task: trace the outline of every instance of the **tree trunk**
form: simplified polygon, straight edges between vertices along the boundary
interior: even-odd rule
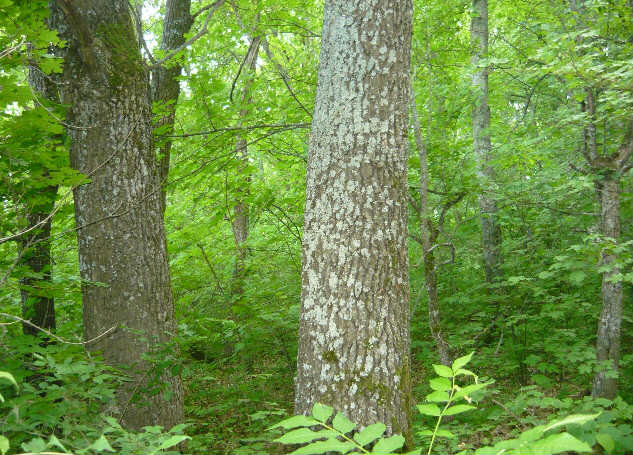
[[[23,318],[44,329],[51,330],[56,329],[54,298],[50,296],[45,288],[52,282],[52,264],[50,242],[50,236],[52,221],[51,215],[57,194],[58,187],[54,185],[42,189],[36,196],[34,201],[28,200],[25,207],[26,215],[26,228],[28,232],[18,243],[21,259],[21,265],[25,266],[36,276],[28,276],[20,279],[20,287],[22,311]],[[53,75],[47,76],[34,66],[30,66],[28,76],[28,81],[34,92],[39,96],[50,102],[59,103],[59,96],[56,85],[53,80]],[[23,334],[36,335],[40,333],[36,328],[23,322]],[[56,146],[55,141],[51,141],[51,146]]]
[[[437,348],[441,364],[451,366],[449,345],[444,339],[441,329],[441,323],[437,284],[437,277],[434,245],[437,240],[439,232],[434,228],[432,219],[428,216],[428,183],[429,179],[427,146],[423,140],[415,96],[412,85],[411,90],[411,114],[413,118],[414,134],[420,162],[420,206],[419,215],[424,264],[425,286],[427,296],[429,316],[429,329]]]
[[[407,199],[408,116],[412,2],[389,0],[332,0],[325,5],[317,92],[308,163],[303,253],[302,292],[295,405],[298,413],[308,413],[316,401],[331,405],[361,425],[384,421],[390,433],[403,433],[411,443],[410,358]]]
[[[116,325],[116,332],[88,345],[88,349],[102,352],[107,363],[117,366],[128,366],[131,379],[117,394],[118,408],[114,410],[127,428],[137,429],[146,425],[172,426],[183,421],[182,390],[180,379],[169,371],[158,371],[144,357],[164,343],[171,341],[175,328],[165,236],[161,207],[159,171],[154,152],[151,100],[148,73],[141,58],[128,3],[124,0],[85,0],[81,2],[56,0],[52,18],[60,34],[68,43],[65,50],[63,102],[71,106],[68,115],[71,165],[90,178],[89,182],[75,189],[74,194],[83,303],[84,337],[90,340]],[[161,393],[153,394],[159,386]]]
[[[495,199],[490,195],[495,179],[494,169],[491,164],[492,158],[492,152],[490,134],[490,110],[488,102],[489,95],[488,88],[488,68],[478,68],[482,60],[488,58],[488,0],[473,0],[473,14],[471,26],[472,56],[472,63],[475,68],[472,80],[472,85],[475,92],[475,104],[473,110],[473,124],[474,150],[478,161],[479,177],[482,187],[482,192],[479,198],[479,205],[481,217],[482,246],[486,281],[491,284],[500,278],[501,250],[501,231],[496,219],[497,213],[497,207]]]
[[[152,72],[152,100],[159,105],[160,113],[155,126],[163,137],[173,134],[177,101],[180,93],[180,83],[178,79],[182,71],[182,64],[175,58],[174,60],[158,66]],[[190,0],[167,0],[161,39],[160,49],[166,53],[178,48],[185,42],[185,36],[190,30],[193,20],[190,11]],[[169,172],[172,141],[170,137],[165,137],[159,142],[160,152],[159,167],[161,188],[161,205],[163,213],[166,206],[166,191],[164,187],[167,181]]]
[[[235,188],[236,198],[233,212],[232,227],[237,255],[233,274],[232,295],[238,298],[244,293],[244,282],[246,271],[246,264],[247,252],[246,243],[248,239],[249,227],[249,206],[246,200],[250,194],[250,184],[251,180],[249,168],[249,159],[246,135],[238,132],[235,151],[238,162],[236,170],[236,184]],[[250,91],[254,79],[261,37],[251,38],[251,43],[244,64],[246,75],[246,81],[242,90],[240,116],[238,127],[242,126],[250,114],[252,102],[252,95]]]
[[[26,211],[27,229],[32,229],[19,242],[21,259],[20,264],[28,268],[28,275],[20,280],[20,287],[22,310],[22,317],[43,329],[54,330],[56,326],[54,300],[46,289],[52,280],[52,264],[50,248],[50,236],[52,220],[49,216],[53,209],[57,191],[57,186],[51,186],[44,188],[37,196],[46,201],[39,204],[27,204]],[[23,333],[34,336],[40,334],[39,330],[23,322]]]
[[[620,338],[622,315],[622,303],[623,293],[621,281],[610,281],[621,272],[616,265],[617,256],[604,248],[601,255],[601,266],[610,268],[603,273],[602,286],[602,307],[597,334],[597,361],[599,365],[605,362],[610,363],[610,367],[605,371],[599,371],[595,374],[591,396],[612,399],[616,397],[618,392],[617,378],[608,377],[609,373],[617,373],[620,354]],[[601,207],[601,234],[605,237],[618,241],[620,234],[619,205],[619,179],[602,178],[597,186]]]

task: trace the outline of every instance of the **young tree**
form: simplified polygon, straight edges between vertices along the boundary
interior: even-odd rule
[[[471,28],[472,63],[475,68],[472,78],[472,83],[475,93],[475,97],[472,120],[474,141],[474,148],[479,170],[479,176],[482,186],[482,193],[479,198],[481,221],[482,246],[486,281],[491,284],[500,277],[501,251],[501,231],[497,219],[497,204],[491,193],[495,178],[495,173],[491,163],[493,158],[490,134],[490,113],[489,100],[488,67],[483,65],[482,61],[488,57],[488,44],[489,40],[488,21],[488,0],[473,0]]]
[[[53,3],[52,22],[63,39],[67,40],[62,89],[62,102],[70,106],[67,119],[71,141],[70,163],[90,180],[74,190],[75,213],[82,287],[84,335],[87,340],[96,337],[112,327],[118,327],[115,332],[88,345],[88,349],[102,351],[106,362],[118,366],[128,365],[133,379],[118,394],[119,417],[130,429],[150,425],[172,426],[183,420],[182,389],[179,377],[170,371],[154,371],[146,356],[158,343],[169,342],[175,329],[169,271],[161,206],[159,169],[154,150],[151,97],[148,73],[140,54],[129,3],[124,0],[88,0],[80,2],[58,0]],[[132,395],[148,389],[148,383],[156,381],[166,389],[138,400]]]
[[[407,140],[412,2],[391,0],[332,0],[325,5],[318,84],[307,171],[307,186],[303,248],[302,292],[295,406],[298,413],[308,413],[315,402],[327,403],[363,425],[381,421],[388,425],[388,432],[401,432],[410,438],[409,321],[407,165],[409,144]]]

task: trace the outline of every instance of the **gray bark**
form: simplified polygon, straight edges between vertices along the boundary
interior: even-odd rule
[[[595,374],[591,396],[612,399],[616,397],[618,392],[617,379],[607,375],[618,371],[620,352],[620,339],[622,316],[622,307],[623,293],[621,281],[609,281],[622,271],[616,266],[617,256],[605,249],[601,254],[601,265],[610,268],[603,273],[602,286],[602,308],[598,325],[596,346],[598,363],[608,362],[612,365],[607,371],[599,371]],[[619,202],[619,179],[604,178],[598,181],[597,186],[601,209],[601,234],[618,242],[620,235]]]
[[[162,135],[167,136],[173,134],[177,101],[180,93],[180,83],[178,79],[182,71],[182,64],[176,60],[155,67],[152,72],[152,98],[160,107],[162,115],[156,120],[156,127],[161,129]],[[190,31],[193,21],[190,11],[190,0],[167,0],[160,45],[160,49],[166,53],[177,49],[185,43],[185,35]],[[166,184],[169,172],[172,140],[166,137],[160,142],[160,161],[159,167],[161,186]],[[164,213],[166,205],[166,191],[164,186],[161,192],[161,205]]]
[[[403,433],[411,443],[411,423],[409,309],[407,198],[408,116],[412,2],[391,0],[332,0],[325,5],[317,92],[307,171],[307,187],[303,244],[302,292],[295,405],[297,413],[308,413],[316,401],[330,405],[361,425],[384,421],[390,433]]]
[[[501,230],[497,220],[497,203],[491,194],[495,179],[495,173],[491,163],[493,156],[489,131],[490,127],[490,116],[488,82],[488,68],[478,68],[482,60],[488,57],[488,0],[473,0],[473,13],[471,25],[472,57],[472,64],[476,68],[473,74],[472,83],[475,95],[475,102],[473,110],[473,123],[474,149],[478,164],[478,173],[482,188],[482,193],[479,198],[479,205],[481,218],[482,247],[486,282],[492,283],[500,278],[501,252]]]
[[[161,209],[159,172],[154,152],[151,99],[148,73],[141,58],[128,3],[124,0],[87,0],[80,2],[57,0],[54,4],[52,19],[62,38],[66,40],[62,101],[70,106],[67,118],[72,127],[67,131],[71,138],[70,158],[72,166],[90,178],[89,182],[76,188],[74,194],[80,269],[82,284],[84,337],[90,339],[117,325],[118,331],[87,346],[91,351],[102,351],[107,364],[126,367],[133,380],[118,391],[116,413],[126,427],[136,429],[146,425],[172,426],[183,421],[182,390],[180,379],[169,371],[155,371],[143,357],[160,343],[169,342],[175,329],[165,235]],[[143,394],[156,382],[163,388],[159,394]],[[172,394],[167,399],[164,392]]]

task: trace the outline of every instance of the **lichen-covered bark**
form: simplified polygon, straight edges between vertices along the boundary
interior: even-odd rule
[[[477,68],[488,55],[488,43],[489,39],[488,24],[488,0],[473,0],[472,9],[471,35],[472,47],[472,63],[475,68],[472,78],[472,84],[475,96],[473,111],[473,123],[474,150],[478,161],[478,172],[482,187],[482,193],[479,198],[479,204],[481,220],[482,245],[485,275],[487,283],[492,283],[500,277],[501,252],[501,232],[500,227],[496,219],[497,211],[496,201],[491,194],[495,176],[494,170],[491,164],[492,158],[492,152],[490,134],[490,117],[488,81],[488,68]]]
[[[617,256],[606,249],[601,253],[601,265],[609,269],[603,273],[602,284],[602,306],[597,333],[597,363],[610,362],[610,368],[605,371],[599,371],[595,374],[592,391],[592,396],[612,399],[617,396],[617,378],[608,377],[609,373],[618,372],[620,352],[620,337],[622,317],[622,305],[623,293],[621,280],[612,281],[614,277],[622,273],[616,265]],[[606,237],[618,241],[620,234],[619,203],[619,179],[612,179],[607,178],[599,180],[597,186],[601,207],[601,234]]]
[[[296,386],[296,411],[307,414],[315,402],[327,403],[362,425],[383,421],[391,432],[401,432],[410,440],[409,292],[407,238],[407,167],[408,145],[407,139],[412,5],[410,0],[332,0],[325,7],[318,84],[307,171],[307,187],[303,244],[302,301]]]
[[[62,101],[70,106],[67,118],[71,140],[70,157],[72,166],[90,178],[90,182],[75,188],[74,196],[82,290],[84,334],[86,339],[92,339],[114,326],[119,327],[114,333],[87,346],[92,351],[102,351],[107,363],[117,366],[128,366],[133,380],[116,393],[118,406],[114,411],[128,428],[139,428],[146,425],[172,426],[183,421],[181,380],[168,371],[156,372],[143,357],[161,342],[169,342],[175,331],[172,297],[160,198],[159,172],[154,152],[151,100],[148,73],[141,59],[127,0],[86,0],[79,2],[58,0],[54,3],[52,19],[62,38],[66,40]],[[151,382],[158,382],[164,393],[146,394]],[[164,391],[172,394],[166,400]]]
[[[160,114],[156,122],[156,127],[160,132],[162,136],[168,136],[173,133],[177,100],[180,93],[180,83],[178,79],[182,71],[182,65],[179,60],[174,60],[158,66],[152,72],[152,94],[153,100],[159,107]],[[185,41],[185,36],[189,31],[193,22],[190,12],[190,0],[167,0],[163,25],[160,49],[167,53],[181,46]],[[160,140],[160,163],[159,167],[161,185],[165,185],[168,179],[172,142],[171,138],[166,137]],[[163,212],[166,206],[166,192],[163,186],[161,193],[161,203]]]

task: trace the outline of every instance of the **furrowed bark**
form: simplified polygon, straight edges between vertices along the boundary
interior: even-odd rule
[[[403,433],[411,443],[411,423],[409,311],[407,166],[409,145],[407,139],[412,2],[407,0],[333,0],[325,4],[317,93],[307,170],[307,187],[303,244],[302,301],[300,324],[295,406],[298,413],[309,413],[315,401],[331,405],[361,425],[384,421],[390,433]]]
[[[62,102],[70,106],[67,118],[71,140],[70,157],[72,166],[89,177],[89,181],[75,189],[74,195],[83,303],[84,338],[91,339],[116,326],[115,332],[88,346],[91,351],[102,351],[106,362],[117,367],[127,367],[132,380],[117,392],[117,407],[113,411],[127,428],[137,429],[150,424],[168,428],[183,421],[182,390],[180,379],[169,371],[158,371],[144,357],[157,348],[159,343],[168,343],[176,331],[161,204],[159,171],[154,151],[151,96],[148,73],[141,57],[127,0],[87,0],[80,2],[56,0],[51,20],[65,41]],[[161,388],[158,394],[147,393],[155,390]]]

